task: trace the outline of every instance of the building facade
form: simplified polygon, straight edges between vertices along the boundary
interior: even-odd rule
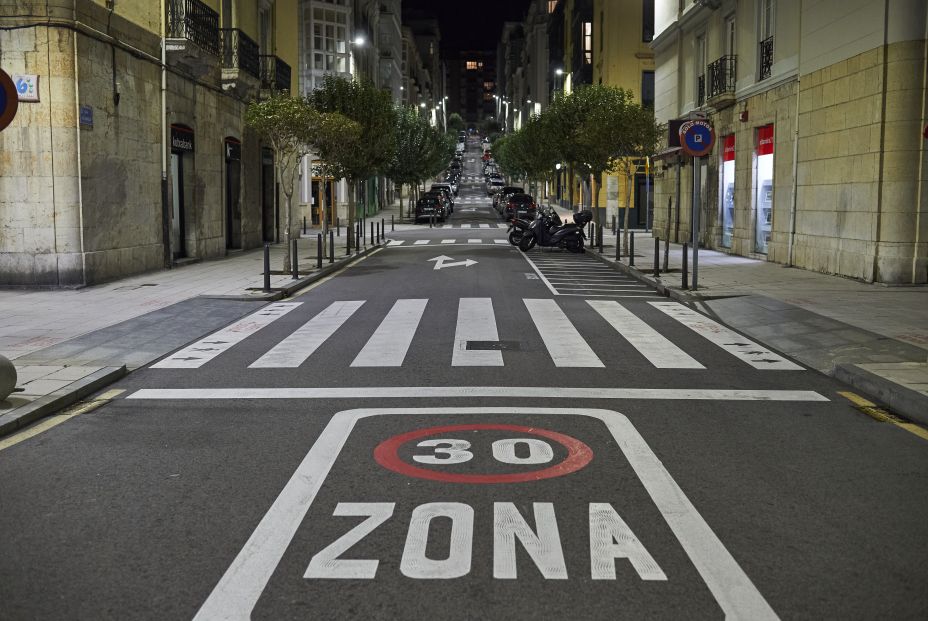
[[[659,122],[701,116],[713,122],[716,144],[709,156],[697,160],[699,239],[707,247],[806,269],[884,283],[925,283],[928,258],[928,199],[925,194],[926,48],[926,3],[919,0],[824,0],[817,2],[798,0],[657,0],[654,48],[656,57],[655,108]],[[692,205],[693,159],[680,157],[669,134],[665,162],[656,182],[655,228],[674,239],[690,238]]]
[[[296,59],[296,22],[281,16],[296,13],[296,0],[178,0],[114,3],[103,0],[17,0],[0,6],[0,64],[8,73],[21,75],[35,86],[11,125],[0,136],[0,285],[83,286],[193,260],[216,258],[279,236],[278,193],[273,173],[274,156],[242,123],[246,101],[272,90],[293,90],[296,81],[289,68]]]
[[[468,128],[478,128],[481,122],[494,118],[496,111],[494,95],[497,89],[496,53],[478,50],[464,50],[459,53],[457,57],[448,59],[448,113],[456,112],[462,116]]]

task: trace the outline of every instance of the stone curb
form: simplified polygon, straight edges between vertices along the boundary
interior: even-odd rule
[[[87,396],[124,377],[127,373],[126,365],[119,367],[105,367],[48,395],[42,397],[28,404],[0,416],[0,436],[9,434],[39,419],[54,413],[77,402]]]
[[[835,378],[857,389],[877,401],[885,405],[894,412],[901,414],[914,422],[928,425],[928,398],[916,391],[875,374],[854,364],[837,364],[832,373]]]

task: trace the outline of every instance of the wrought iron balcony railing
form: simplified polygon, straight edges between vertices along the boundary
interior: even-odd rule
[[[169,0],[167,8],[168,12],[168,38],[186,39],[194,43],[205,51],[218,56],[220,52],[219,17],[218,13],[199,0]]]
[[[698,75],[697,82],[697,107],[701,106],[705,104],[705,75]]]
[[[257,78],[261,77],[260,72],[259,45],[239,29],[221,29],[222,51],[222,69],[235,69],[243,71]]]
[[[708,66],[709,85],[708,98],[711,99],[720,95],[734,92],[736,84],[736,56],[732,55],[727,55],[719,58]]]
[[[276,56],[270,55],[261,55],[260,60],[262,89],[281,91],[288,91],[290,88],[291,76],[291,67],[285,62]]]
[[[759,80],[763,80],[770,77],[772,73],[773,59],[773,52],[774,38],[771,36],[759,43]]]

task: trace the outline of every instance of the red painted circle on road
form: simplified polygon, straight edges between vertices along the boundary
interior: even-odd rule
[[[410,477],[443,482],[477,484],[518,483],[558,477],[573,473],[585,467],[592,459],[593,453],[589,446],[583,442],[567,435],[544,429],[516,425],[498,424],[472,424],[443,426],[416,430],[391,437],[379,444],[374,451],[374,457],[378,464],[392,471]],[[410,441],[429,436],[451,432],[488,430],[511,431],[543,437],[554,441],[567,448],[568,456],[558,464],[543,469],[525,472],[501,474],[463,474],[437,471],[416,466],[402,460],[398,453],[400,447]]]

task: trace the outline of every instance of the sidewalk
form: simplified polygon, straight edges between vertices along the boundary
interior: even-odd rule
[[[672,298],[692,306],[751,337],[849,385],[913,420],[928,424],[928,286],[888,286],[867,283],[700,248],[698,253],[698,290],[682,289],[682,245],[670,244],[668,271],[664,271],[664,241],[660,241],[660,277],[653,277],[654,241],[651,232],[635,231],[635,266],[630,268],[627,256],[616,262],[616,236],[607,229],[601,256],[597,249],[588,249],[588,253],[651,285]],[[570,218],[571,211],[556,207],[562,218]],[[692,286],[692,252],[690,248],[689,282]]]
[[[0,436],[82,399],[126,374],[197,338],[315,282],[377,247],[370,244],[346,258],[344,228],[335,240],[335,264],[324,258],[321,270],[317,269],[316,233],[298,239],[299,279],[293,279],[291,274],[271,274],[271,292],[263,292],[263,248],[238,252],[224,258],[140,275],[100,285],[76,289],[48,290],[0,289],[0,354],[12,360],[17,371],[17,387],[23,389],[0,401]],[[272,272],[283,268],[283,244],[271,245],[270,262]]]

